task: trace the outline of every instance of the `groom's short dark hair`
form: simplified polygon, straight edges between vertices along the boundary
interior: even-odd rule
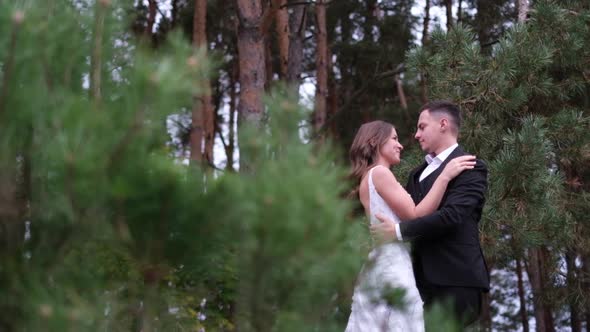
[[[458,106],[452,102],[447,100],[434,100],[423,105],[420,110],[420,113],[427,110],[432,114],[445,114],[449,117],[457,132],[458,133],[460,129],[462,121],[460,110]]]

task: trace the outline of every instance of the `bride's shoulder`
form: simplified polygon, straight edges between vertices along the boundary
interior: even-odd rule
[[[395,181],[395,177],[394,175],[389,168],[380,165],[373,168],[372,176],[373,180],[373,181],[377,186],[377,183],[386,183],[391,181]]]

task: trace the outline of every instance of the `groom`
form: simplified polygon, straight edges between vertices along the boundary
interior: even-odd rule
[[[412,259],[416,283],[426,308],[435,303],[451,303],[456,317],[466,326],[474,322],[480,313],[482,293],[489,291],[489,275],[480,244],[478,226],[485,200],[484,194],[487,188],[487,170],[483,161],[477,160],[475,169],[465,171],[450,182],[438,210],[430,215],[397,224],[385,217],[377,216],[383,223],[373,227],[373,231],[387,237],[402,241],[412,241]],[[417,205],[424,198],[445,166],[451,159],[466,154],[457,142],[461,121],[460,111],[456,105],[447,101],[434,101],[422,106],[415,137],[419,142],[422,150],[427,153],[426,162],[411,172],[406,188]]]

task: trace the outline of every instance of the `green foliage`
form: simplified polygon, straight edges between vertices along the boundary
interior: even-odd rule
[[[224,177],[230,194],[227,198],[233,204],[222,213],[234,224],[239,235],[237,246],[237,269],[248,273],[240,274],[238,302],[238,325],[247,330],[308,330],[314,327],[326,330],[339,327],[333,325],[334,296],[353,285],[361,263],[360,257],[351,253],[360,253],[359,244],[368,239],[368,234],[348,217],[350,208],[347,202],[341,200],[339,195],[347,190],[344,171],[333,165],[334,155],[327,149],[312,150],[313,146],[299,143],[297,123],[302,114],[293,101],[286,100],[277,92],[268,100],[270,123],[266,135],[252,130],[247,134],[243,151],[258,151],[258,157],[253,159],[252,174]]]
[[[449,317],[454,317],[454,315],[449,308],[451,306],[447,303],[435,303],[430,309],[425,312],[425,325],[429,327],[435,327],[436,330],[440,331],[451,332],[455,332],[462,331],[463,327],[456,321]]]
[[[349,148],[357,129],[362,123],[377,119],[388,121],[397,126],[398,133],[403,144],[409,141],[415,126],[417,115],[400,107],[400,100],[393,84],[393,73],[403,67],[405,51],[413,44],[415,38],[412,29],[419,19],[410,13],[415,1],[409,0],[360,1],[333,1],[327,8],[327,29],[331,46],[330,50],[335,59],[333,81],[337,88],[338,107],[335,114],[329,118],[332,133],[338,138],[337,142],[345,152]],[[409,109],[416,104],[415,100],[408,98]],[[378,7],[380,14],[375,15]],[[404,85],[404,89],[412,87]],[[406,81],[412,81],[411,77]]]
[[[43,330],[56,331],[200,330],[341,330],[350,302],[350,295],[369,237],[363,223],[350,217],[351,205],[340,197],[347,189],[344,170],[334,164],[335,155],[329,147],[319,148],[300,142],[298,124],[305,112],[278,90],[268,98],[269,121],[255,130],[243,130],[242,154],[251,153],[251,173],[211,175],[172,160],[166,147],[165,118],[188,104],[210,71],[209,61],[193,51],[180,35],[170,35],[166,45],[155,51],[133,44],[119,27],[125,19],[117,16],[124,8],[117,3],[77,8],[65,1],[54,7],[34,7],[0,4],[0,24],[5,32],[18,28],[16,47],[2,34],[0,58],[14,57],[14,62],[2,60],[3,84],[0,88],[4,93],[1,137],[1,184],[15,189],[2,195],[0,216],[3,265],[0,271],[0,310],[8,314],[0,318],[1,330]],[[92,53],[98,30],[87,28],[100,10],[107,12],[102,38],[106,47],[103,53]],[[99,97],[84,83],[92,69],[92,64],[100,63],[101,76]],[[18,26],[12,17],[20,9],[25,18]],[[117,63],[115,53],[125,57],[124,66]],[[39,47],[38,40],[44,40],[51,48]],[[125,41],[124,46],[114,47],[114,40]],[[53,59],[51,69],[45,66],[47,58]]]
[[[587,255],[587,242],[582,234],[587,234],[585,197],[588,189],[588,115],[581,111],[587,109],[588,81],[586,72],[590,35],[588,28],[588,8],[580,2],[537,1],[531,9],[530,18],[525,24],[514,24],[492,47],[481,44],[487,32],[475,29],[479,37],[468,27],[458,25],[448,32],[434,31],[430,45],[408,52],[409,71],[427,78],[427,89],[432,99],[452,99],[461,106],[464,123],[461,136],[462,144],[488,163],[490,184],[482,228],[482,240],[486,255],[494,267],[500,269],[514,269],[514,259],[523,259],[529,250],[542,250],[548,254],[544,257],[543,297],[535,300],[535,304],[544,303],[553,308],[564,307],[563,296],[579,290],[581,280],[573,276],[565,289],[558,271],[563,263],[562,252],[567,251]],[[575,303],[582,304],[579,298],[569,297]]]
[[[0,85],[0,311],[0,330],[109,330],[252,330],[261,331],[342,330],[349,309],[352,287],[370,240],[364,223],[351,217],[351,206],[339,196],[348,189],[334,149],[303,144],[298,127],[307,114],[277,89],[267,99],[268,119],[261,128],[240,128],[240,153],[248,163],[246,173],[212,174],[171,161],[165,128],[166,117],[188,107],[202,80],[212,75],[212,63],[188,46],[192,28],[192,4],[180,0],[178,21],[161,20],[154,45],[135,44],[132,32],[142,33],[146,22],[128,20],[133,5],[123,1],[19,1],[0,1]],[[589,9],[585,1],[536,1],[527,24],[513,24],[514,8],[508,0],[465,2],[479,12],[448,32],[434,31],[429,46],[404,53],[414,40],[410,28],[417,20],[410,12],[414,1],[376,1],[384,17],[376,19],[369,1],[335,1],[329,5],[328,27],[337,72],[331,83],[337,84],[339,112],[329,123],[340,137],[336,144],[348,147],[358,123],[378,117],[395,123],[402,139],[410,141],[417,115],[399,107],[398,97],[392,95],[391,73],[404,61],[408,71],[403,74],[410,109],[417,108],[418,77],[426,77],[428,97],[455,99],[463,109],[462,145],[487,162],[490,170],[490,192],[482,226],[484,249],[495,268],[514,269],[514,259],[523,259],[527,250],[548,249],[544,302],[561,312],[568,302],[587,305],[577,294],[586,287],[582,277],[569,278],[566,286],[558,272],[564,251],[590,256],[588,169],[590,154],[588,108],[590,104],[587,65],[590,56]],[[223,83],[236,64],[232,8],[223,2],[209,2],[210,17],[226,16],[227,20],[209,20],[208,34],[219,59],[224,59],[214,91],[224,91]],[[401,165],[393,171],[403,184],[408,171],[423,160],[421,153],[409,146]],[[431,325],[450,331],[458,329],[440,306],[426,316]],[[496,303],[508,303],[515,295],[494,293]],[[397,305],[403,292],[394,290],[384,296]],[[500,315],[515,321],[514,306]],[[511,323],[494,323],[497,329],[516,327]],[[174,24],[186,34],[168,34]],[[509,287],[494,279],[494,288]],[[314,71],[311,60],[303,70]]]

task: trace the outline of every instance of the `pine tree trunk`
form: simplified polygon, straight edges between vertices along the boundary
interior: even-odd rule
[[[202,146],[203,138],[203,114],[202,109],[200,106],[200,98],[196,97],[193,97],[193,104],[191,120],[190,143],[190,161],[192,165],[193,161],[196,165],[203,161],[203,150]]]
[[[327,109],[328,83],[328,69],[327,65],[328,59],[328,47],[326,27],[326,4],[325,0],[318,0],[316,3],[316,34],[317,42],[316,65],[317,74],[316,75],[317,81],[315,99],[315,109],[313,122],[316,132],[320,131],[324,126],[325,124]]]
[[[528,0],[518,0],[518,21],[519,23],[523,23],[526,22],[527,17],[529,9],[529,4]]]
[[[482,304],[480,320],[481,327],[486,331],[491,331],[492,320],[491,303],[491,298],[490,293],[485,293],[483,294],[482,295]]]
[[[485,331],[492,331],[492,309],[491,304],[492,300],[490,292],[484,294],[482,294],[481,305],[481,313],[479,319],[479,323],[480,329],[478,330]],[[487,262],[488,269],[488,273],[492,274],[493,268],[494,270],[495,261],[490,258]]]
[[[403,84],[399,76],[400,75],[395,75],[394,80],[395,80],[397,93],[400,100],[400,105],[403,110],[407,110],[409,108],[408,107],[405,95],[403,88]]]
[[[176,27],[178,18],[178,0],[172,0],[171,3],[171,9],[170,13],[171,17],[171,28],[173,29]]]
[[[272,40],[270,34],[265,34],[264,40],[265,48],[265,70],[266,74],[265,85],[265,91],[269,91],[274,75],[272,53]]]
[[[239,69],[237,63],[234,63],[231,75],[230,74],[229,97],[230,97],[229,104],[229,110],[228,133],[228,142],[225,147],[227,163],[226,166],[226,170],[235,171],[234,166],[234,154],[236,137],[235,133],[236,103],[236,84],[238,80],[239,73]]]
[[[575,264],[576,253],[572,250],[568,250],[565,255],[566,259],[567,269],[567,276],[568,292],[573,291],[577,281],[577,276]],[[572,296],[570,297],[570,301],[569,305],[570,309],[570,318],[571,332],[581,332],[581,322],[579,318],[580,312],[579,314],[578,305]]]
[[[157,5],[156,0],[148,0],[148,11],[147,24],[145,29],[144,34],[146,40],[150,40],[153,33],[153,28],[155,23],[157,11]]]
[[[327,121],[329,122],[330,134],[333,139],[338,139],[338,132],[336,122],[336,118],[338,111],[338,86],[333,78],[334,76],[332,72],[333,68],[332,55],[330,48],[328,48],[328,58],[327,56],[329,74],[328,83],[328,89],[327,112]]]
[[[239,71],[240,91],[238,110],[241,121],[241,124],[248,123],[257,126],[261,124],[263,113],[263,97],[266,75],[265,68],[265,51],[264,36],[261,31],[260,26],[262,15],[262,4],[260,0],[237,0],[239,21],[238,34]]]
[[[582,286],[585,294],[590,294],[590,257],[583,255],[582,258],[582,274],[584,275],[585,279]],[[586,329],[590,331],[590,302],[586,302],[586,305],[584,309],[584,314],[583,314],[586,325]]]
[[[363,39],[368,42],[374,42],[373,35],[373,31],[376,24],[375,19],[376,18],[377,2],[376,0],[365,0],[366,11],[365,16],[365,21],[363,25],[364,34]]]
[[[16,176],[9,168],[8,165],[2,164],[3,167],[0,171],[0,251],[0,255],[10,257],[14,254],[13,250],[14,246],[15,233],[14,226],[17,225],[18,213],[16,198],[17,194],[17,187],[14,180]]]
[[[544,309],[543,302],[541,298],[542,290],[539,262],[539,249],[535,248],[533,249],[529,249],[528,254],[528,267],[527,271],[531,285],[533,295],[534,303],[534,311],[536,323],[536,331],[541,332],[546,331],[544,317]]]
[[[517,279],[518,293],[520,305],[519,311],[521,320],[523,327],[523,331],[529,331],[528,314],[527,315],[526,302],[525,293],[523,279],[522,267],[520,259],[516,259],[516,269]]]
[[[279,52],[280,60],[280,79],[287,79],[288,65],[289,43],[289,15],[287,9],[287,0],[278,0],[277,4],[279,7],[276,13],[276,29]]]
[[[205,119],[205,124],[204,128],[205,130],[205,134],[204,155],[204,159],[209,166],[214,166],[214,157],[213,153],[215,134],[215,123],[216,113],[209,100],[206,105]]]
[[[1,149],[0,166],[0,260],[2,265],[1,272],[2,277],[6,277],[6,270],[10,271],[13,266],[17,267],[24,257],[23,253],[25,238],[26,222],[31,220],[32,175],[33,128],[31,120],[27,120],[28,124],[21,125],[19,134],[23,144],[18,144],[16,154],[12,149],[5,146]],[[5,318],[7,313],[3,312],[3,316],[0,320],[0,329],[5,326]],[[3,309],[8,307],[2,304]]]
[[[34,131],[32,122],[24,129],[24,144],[21,157],[20,173],[20,182],[18,185],[18,193],[17,200],[19,213],[18,214],[18,219],[14,225],[15,229],[13,234],[18,252],[22,251],[25,239],[24,240],[26,226],[26,222],[31,220],[32,188],[32,161],[33,135]]]
[[[494,3],[488,0],[476,0],[476,7],[477,11],[475,17],[476,21],[482,22],[486,22],[486,13],[494,12]],[[480,45],[490,42],[489,26],[485,26],[481,23],[476,25],[476,32],[477,32]]]
[[[13,19],[13,24],[10,35],[10,40],[7,51],[4,58],[1,59],[2,63],[2,79],[0,83],[0,121],[4,113],[5,107],[9,93],[10,86],[12,81],[12,73],[14,69],[14,63],[17,43],[20,27],[24,18],[24,13],[19,12],[14,14]]]
[[[543,281],[545,270],[544,272],[543,255],[541,248],[533,248],[528,250],[528,262],[527,271],[533,292],[534,302],[534,309],[536,324],[536,331],[541,332],[547,332],[554,331],[554,328],[552,324],[551,315],[551,311],[547,307],[542,295],[543,294],[545,285]]]
[[[462,21],[462,0],[459,0],[457,10],[457,24],[461,23]]]
[[[446,27],[447,25],[447,31],[449,31],[452,29],[453,25],[452,3],[452,0],[445,0],[446,14],[447,22]]]
[[[295,0],[290,0],[288,1],[291,11],[289,15],[289,43],[288,66],[287,81],[295,93],[297,93],[300,85],[300,76],[302,71],[303,49],[303,42],[306,23],[307,5]]]
[[[430,7],[430,0],[426,0],[425,3],[425,8],[424,10],[425,14],[423,24],[423,26],[422,45],[425,46],[428,44],[429,37],[429,33],[430,13],[429,15]]]
[[[22,258],[22,249],[24,241],[25,225],[25,221],[28,217],[31,189],[31,172],[30,155],[27,148],[21,156],[22,164],[7,164],[3,161],[0,171],[0,256],[5,265],[9,260],[18,259]],[[26,145],[30,145],[29,141]]]
[[[201,103],[203,111],[204,126],[204,159],[209,165],[213,165],[214,160],[213,151],[215,132],[215,110],[212,106],[211,101],[211,87],[209,81],[204,81],[205,86],[204,88],[204,92],[201,98]],[[194,0],[199,3],[199,10],[202,10],[202,13],[199,13],[199,26],[198,47],[208,50],[208,45],[206,29],[207,0]]]
[[[102,82],[102,49],[104,29],[107,3],[99,0],[96,4],[95,18],[93,34],[93,46],[91,58],[89,87],[90,95],[96,105],[100,104],[102,94],[101,90]]]
[[[190,141],[191,149],[191,162],[204,162],[209,164],[213,164],[213,155],[214,122],[213,109],[211,103],[210,89],[209,82],[204,82],[203,91],[199,97],[193,98],[192,120]],[[193,46],[196,48],[201,48],[207,51],[206,21],[207,5],[207,0],[195,0],[195,6],[193,20]]]
[[[430,0],[425,0],[425,15],[423,24],[422,47],[426,47],[429,41],[429,31],[430,13],[429,15],[430,7]],[[428,101],[427,94],[427,85],[426,78],[424,74],[420,74],[420,91],[422,103],[426,103]]]
[[[550,255],[549,250],[545,247],[541,247],[539,265],[540,263],[541,279],[542,285],[545,287],[550,287],[550,281],[548,280],[549,274],[549,270],[547,267],[547,263]],[[544,315],[546,331],[549,332],[555,332],[555,326],[553,317],[551,309],[548,305],[544,304]]]

